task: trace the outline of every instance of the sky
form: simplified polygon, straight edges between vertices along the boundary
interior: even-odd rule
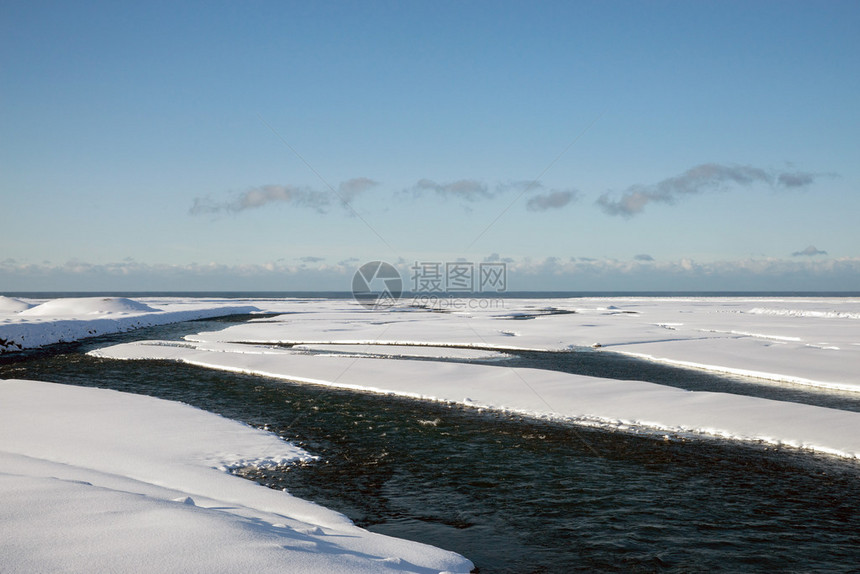
[[[350,290],[356,268],[368,261],[390,261],[412,285],[415,263],[505,263],[508,291],[785,290],[860,291],[860,4],[855,1],[427,2],[3,2],[0,14],[0,292],[134,290]]]

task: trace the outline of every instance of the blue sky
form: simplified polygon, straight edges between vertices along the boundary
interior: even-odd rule
[[[431,2],[355,3],[260,2],[98,3],[2,2],[0,12],[0,290],[348,290],[357,265],[379,258],[408,268],[414,261],[505,260],[511,290],[860,290],[860,5],[856,2]]]

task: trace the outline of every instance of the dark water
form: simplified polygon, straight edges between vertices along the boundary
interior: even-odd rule
[[[683,369],[659,363],[646,361],[614,353],[602,351],[583,350],[575,352],[520,352],[503,364],[513,367],[528,367],[615,379],[648,381],[693,391],[703,391],[722,392],[860,412],[860,393],[825,389],[812,389],[804,385],[772,382],[760,379],[709,373],[703,370]]]
[[[108,361],[81,354],[92,347],[133,338],[176,338],[185,333],[223,328],[231,319],[173,325],[0,359],[0,378],[18,377],[111,388],[178,400],[271,430],[322,458],[309,465],[243,473],[248,477],[338,510],[370,530],[421,541],[456,551],[472,559],[481,572],[659,572],[724,571],[856,572],[860,561],[860,468],[854,463],[790,451],[707,440],[670,440],[555,425],[441,405],[232,374],[165,362]],[[674,369],[646,375],[684,380],[684,371]],[[525,357],[516,359],[532,366],[549,357]],[[593,353],[593,368],[599,370],[602,353]],[[714,377],[709,384],[720,385],[722,380]],[[614,374],[617,366],[604,366]]]

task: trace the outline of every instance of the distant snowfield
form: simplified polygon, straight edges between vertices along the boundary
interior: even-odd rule
[[[154,307],[139,301],[116,297],[69,298],[32,302],[0,296],[0,353],[18,351],[60,342],[70,342],[89,337],[128,331],[139,328],[184,321],[236,314],[244,314],[260,311],[256,307],[249,305],[236,305],[234,301],[220,300],[157,299]]]
[[[0,569],[4,572],[350,572],[468,572],[473,564],[456,554],[421,544],[370,533],[355,526],[341,514],[226,473],[226,469],[245,466],[280,464],[308,459],[310,455],[266,432],[178,403],[113,391],[28,381],[0,381],[0,544]]]
[[[210,368],[518,413],[541,418],[637,432],[709,436],[790,446],[850,458],[860,458],[860,413],[723,393],[693,392],[646,382],[613,380],[505,366],[506,353],[518,350],[616,352],[661,362],[761,377],[784,383],[860,391],[860,300],[843,298],[597,298],[440,301],[436,310],[403,305],[384,311],[367,311],[350,300],[310,299],[86,299],[46,302],[0,298],[0,349],[13,350],[175,321],[258,311],[278,316],[263,317],[217,331],[186,336],[185,341],[140,341],[93,350],[90,354],[110,359],[178,361]],[[0,565],[4,572],[101,571],[346,571],[467,572],[472,564],[454,553],[364,532],[337,513],[227,474],[224,469],[240,465],[285,463],[308,455],[267,433],[180,404],[109,391],[22,381],[0,381]],[[494,364],[467,364],[468,359],[500,359]]]
[[[850,458],[860,457],[860,413],[723,393],[695,392],[639,381],[620,381],[542,370],[443,362],[299,354],[286,349],[256,348],[240,344],[188,345],[183,343],[150,341],[119,345],[90,352],[96,356],[107,358],[173,360],[204,367],[342,388],[459,404],[566,422],[641,432],[657,432],[682,435],[702,435],[788,446]]]
[[[526,299],[440,301],[440,313],[402,307],[387,311],[367,311],[347,300],[314,301],[254,302],[268,312],[290,313],[280,317],[240,324],[216,333],[204,333],[187,338],[198,343],[239,342],[308,345],[337,345],[371,345],[416,346],[433,347],[438,354],[451,347],[497,350],[538,350],[561,351],[590,347],[656,361],[719,372],[740,374],[777,381],[860,392],[860,299],[848,298],[575,298],[567,299]]]
[[[370,312],[346,300],[270,302],[259,306],[282,315],[232,326],[220,331],[186,336],[186,342],[142,341],[95,350],[91,354],[105,358],[175,360],[204,367],[473,406],[571,422],[650,432],[705,435],[785,445],[852,458],[860,457],[860,413],[721,393],[691,392],[650,383],[612,380],[539,370],[410,359],[410,346],[418,357],[468,359],[471,352],[486,357],[503,357],[502,351],[517,349],[567,350],[586,347],[712,370],[759,376],[785,382],[860,391],[860,321],[860,301],[849,299],[688,299],[613,298],[590,299],[502,300],[503,308],[480,308],[480,302],[463,302],[450,313],[405,307]]]

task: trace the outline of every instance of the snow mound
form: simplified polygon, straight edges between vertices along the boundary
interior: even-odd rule
[[[17,313],[29,309],[34,306],[18,299],[4,296],[0,296],[0,313]]]
[[[171,298],[159,298],[155,300],[156,308],[142,302],[114,297],[110,298],[92,298],[58,299],[18,313],[0,313],[0,353],[11,352],[62,342],[70,342],[101,335],[124,332],[145,327],[231,315],[244,315],[260,312],[259,307],[248,305],[235,305],[235,299],[215,300],[179,300]]]
[[[392,538],[360,529],[339,513],[224,472],[236,465],[309,460],[308,453],[270,433],[183,404],[109,390],[27,381],[0,380],[0,541],[0,571],[7,573],[115,572],[132,573],[155,572],[205,574],[214,572],[301,573],[455,572],[466,574],[474,565],[460,555],[415,542]]]
[[[119,313],[127,314],[132,313],[157,312],[159,310],[131,299],[119,297],[90,297],[86,298],[66,298],[56,299],[31,308],[21,312],[20,315],[29,316],[66,316],[103,315]]]

